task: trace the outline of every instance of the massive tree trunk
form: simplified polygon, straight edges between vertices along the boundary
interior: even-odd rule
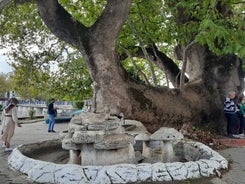
[[[99,113],[104,112],[112,114],[118,114],[122,112],[126,118],[135,119],[144,123],[149,131],[154,131],[163,126],[171,126],[180,128],[184,124],[200,123],[211,120],[215,123],[220,124],[219,120],[223,118],[222,107],[223,99],[228,90],[236,90],[240,93],[243,88],[242,80],[241,79],[242,75],[238,76],[238,72],[240,68],[240,61],[232,56],[216,57],[203,46],[196,44],[190,48],[187,54],[187,68],[186,72],[190,77],[183,90],[164,88],[155,88],[134,80],[129,77],[120,62],[120,58],[116,51],[116,39],[127,17],[132,0],[107,0],[107,4],[102,14],[92,27],[86,27],[72,18],[58,2],[57,0],[48,0],[50,1],[36,0],[40,15],[48,27],[56,36],[79,49],[86,60],[89,72],[93,81],[94,94],[93,97],[93,112]],[[174,81],[179,72],[169,59],[166,65],[168,72],[173,74],[172,79]],[[183,49],[179,49],[179,56],[182,57]],[[167,58],[159,55],[158,59],[165,59]],[[227,65],[232,60],[233,66],[227,66]],[[234,75],[237,75],[235,80]]]

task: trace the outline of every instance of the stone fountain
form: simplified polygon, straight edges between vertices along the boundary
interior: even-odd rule
[[[61,141],[44,142],[28,145],[22,145],[14,149],[8,160],[9,165],[14,169],[26,174],[31,179],[37,182],[60,183],[68,184],[79,183],[85,183],[98,184],[148,182],[170,181],[192,179],[220,174],[220,170],[228,168],[228,163],[226,159],[216,152],[204,144],[184,139],[183,135],[173,128],[163,127],[151,135],[140,122],[131,120],[125,120],[120,119],[115,116],[109,116],[105,114],[96,114],[87,112],[74,117],[68,125],[68,130],[61,133]],[[38,160],[36,160],[30,157],[30,152],[44,149],[52,144],[57,147],[57,145],[61,147],[69,152],[69,158],[67,164],[61,164]],[[127,130],[125,127],[136,127]]]
[[[69,150],[70,154],[70,158],[69,163],[83,165],[109,165],[123,163],[135,163],[135,155],[133,146],[135,142],[133,135],[125,134],[124,128],[121,125],[121,121],[116,117],[109,117],[105,114],[96,114],[87,112],[89,113],[84,113],[80,116],[74,117],[71,121],[68,126],[68,133],[63,137],[62,144],[63,149]]]

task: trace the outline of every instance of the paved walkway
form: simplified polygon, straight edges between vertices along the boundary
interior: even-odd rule
[[[54,128],[57,133],[49,133],[47,132],[48,128],[48,125],[43,122],[45,121],[41,121],[41,122],[22,124],[22,127],[16,127],[14,136],[13,137],[11,143],[11,147],[16,147],[21,144],[33,143],[42,141],[46,140],[57,139],[59,138],[59,132],[63,130],[67,130],[67,123],[56,123]],[[13,172],[8,166],[7,161],[8,155],[9,157],[10,152],[4,152],[4,149],[0,147],[0,184],[33,184],[34,182],[27,179],[27,177],[21,173],[17,172]],[[1,143],[0,145],[2,145],[2,141]]]
[[[245,146],[238,145],[240,147],[235,147],[218,151],[222,155],[231,163],[231,167],[229,171],[222,174],[222,178],[215,177],[213,178],[207,178],[190,181],[178,182],[173,182],[169,184],[181,183],[196,184],[196,183],[201,184],[245,184]],[[12,140],[11,146],[15,147],[21,144],[33,143],[42,141],[46,140],[57,139],[59,138],[59,132],[63,130],[67,130],[67,123],[55,123],[55,129],[58,133],[47,133],[47,125],[42,121],[40,122],[23,124],[21,128],[16,127],[15,135]],[[7,159],[10,153],[11,152],[5,152],[1,147],[0,150],[0,184],[33,184],[34,182],[29,180],[26,176],[21,173],[13,171],[9,168],[7,163]]]

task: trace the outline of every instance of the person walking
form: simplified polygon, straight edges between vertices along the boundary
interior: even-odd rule
[[[19,127],[21,127],[20,123],[19,123],[17,115],[18,109],[17,107],[18,101],[15,97],[9,99],[3,111],[2,116],[2,130],[1,132],[3,144],[2,147],[5,148],[5,151],[10,151],[13,149],[11,148],[10,147],[10,142],[14,134],[15,126],[16,125]]]
[[[54,119],[57,114],[56,108],[54,106],[55,99],[53,97],[50,101],[50,102],[48,106],[48,112],[47,112],[49,116],[49,119],[48,132],[55,133],[54,129],[55,119]]]
[[[233,134],[233,130],[236,122],[236,105],[234,101],[235,97],[236,97],[236,93],[234,91],[230,91],[228,94],[228,97],[225,98],[224,105],[224,110],[225,116],[227,120],[227,136],[231,138],[234,138]]]

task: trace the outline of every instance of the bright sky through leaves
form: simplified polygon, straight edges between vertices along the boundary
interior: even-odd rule
[[[4,56],[0,55],[0,73],[8,73],[12,71],[12,70],[11,66],[7,63],[7,58]]]

